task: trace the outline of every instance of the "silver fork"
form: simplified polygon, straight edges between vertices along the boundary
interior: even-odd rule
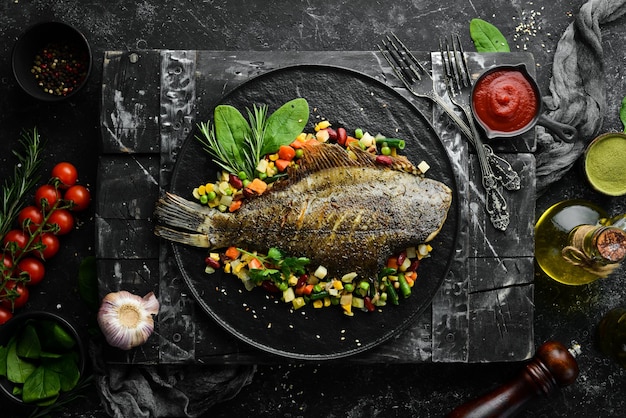
[[[469,102],[472,81],[459,37],[452,34],[450,40],[440,41],[440,50],[445,81],[450,101],[464,113],[470,127],[482,174],[482,182],[486,195],[486,209],[492,223],[497,229],[504,230],[508,227],[510,220],[506,202],[498,187],[498,180],[487,158],[487,152],[475,123]]]
[[[449,116],[476,149],[476,142],[470,128],[465,122],[434,89],[433,80],[429,73],[395,34],[391,33],[382,43],[384,49],[378,44],[378,49],[390,65],[396,75],[402,82],[410,93],[416,96],[429,99],[435,103]],[[498,174],[494,174],[507,190],[519,190],[521,186],[520,178],[508,162],[495,154],[489,145],[483,144],[488,162]]]
[[[484,157],[479,159],[482,173],[482,182],[487,192],[486,209],[492,222],[497,229],[505,230],[509,222],[509,218],[506,208],[506,203],[496,186],[497,178],[486,161],[487,155],[479,136],[480,146],[475,142],[475,133],[454,110],[435,90],[432,77],[399,38],[393,33],[382,41],[383,48],[378,44],[378,49],[409,92],[415,96],[428,99],[435,103],[448,115],[475,147],[478,154]],[[517,174],[511,168],[510,172]],[[495,155],[492,151],[490,155]]]

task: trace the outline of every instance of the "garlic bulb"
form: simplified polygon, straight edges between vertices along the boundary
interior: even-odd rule
[[[154,322],[152,316],[158,313],[159,303],[153,292],[149,293],[142,298],[126,291],[120,291],[107,294],[103,299],[98,314],[98,323],[108,343],[112,346],[127,350],[145,343],[154,330]]]

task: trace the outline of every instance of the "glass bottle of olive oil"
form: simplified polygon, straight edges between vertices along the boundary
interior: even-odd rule
[[[608,276],[626,256],[626,232],[620,227],[622,216],[608,220],[604,210],[590,202],[579,200],[567,200],[553,205],[542,214],[535,226],[535,259],[543,272],[556,281],[571,285],[580,285],[590,283],[600,278]],[[618,222],[614,225],[610,225],[613,220]]]

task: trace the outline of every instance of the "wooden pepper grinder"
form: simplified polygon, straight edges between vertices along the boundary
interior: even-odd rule
[[[496,418],[511,417],[522,409],[524,405],[534,398],[540,395],[548,396],[559,387],[567,386],[575,381],[579,373],[578,366],[574,356],[581,352],[578,345],[569,350],[559,342],[549,341],[539,347],[534,357],[525,367],[518,377],[490,393],[467,403],[455,409],[449,414],[447,418]]]

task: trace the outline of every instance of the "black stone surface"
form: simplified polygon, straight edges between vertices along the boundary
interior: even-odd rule
[[[280,0],[271,2],[227,1],[146,0],[141,2],[78,0],[11,0],[0,4],[0,179],[4,181],[15,163],[10,150],[16,146],[21,130],[37,126],[48,142],[42,171],[46,173],[61,158],[76,162],[82,183],[94,187],[97,176],[102,52],[106,50],[147,49],[204,49],[242,51],[373,50],[385,32],[392,30],[417,50],[436,50],[439,36],[453,30],[463,34],[465,50],[473,49],[467,33],[470,18],[479,17],[498,25],[514,50],[527,50],[535,56],[538,81],[543,92],[548,91],[551,63],[558,39],[584,2],[559,0],[543,3],[536,1],[397,1],[390,3],[377,1],[319,2]],[[521,367],[522,363],[482,364],[342,365],[304,365],[260,366],[253,382],[237,398],[214,407],[206,416],[312,417],[321,416],[377,417],[442,416],[454,407],[512,378]],[[624,267],[610,279],[582,287],[568,288],[537,275],[535,282],[535,345],[554,338],[568,345],[574,339],[583,347],[578,361],[581,372],[577,382],[550,399],[539,400],[528,407],[520,416],[535,417],[620,417],[626,409],[626,372],[596,350],[595,330],[600,318],[611,308],[624,305]],[[10,55],[13,42],[25,27],[43,20],[62,20],[85,32],[94,52],[95,66],[86,89],[68,102],[53,104],[39,103],[19,90],[11,72]],[[81,258],[95,253],[93,208],[81,215],[79,227],[65,240],[58,256],[49,262],[47,281],[33,292],[27,309],[49,309],[84,324],[86,309],[77,296],[76,275]],[[617,116],[623,93],[624,19],[602,26],[608,110],[604,120],[604,131],[624,130]],[[558,200],[572,197],[590,199],[614,214],[626,212],[625,198],[607,198],[590,190],[578,169],[574,169],[537,201],[537,215]],[[60,417],[107,417],[93,390],[88,398],[71,405]],[[4,408],[2,416],[19,417],[24,415]]]

